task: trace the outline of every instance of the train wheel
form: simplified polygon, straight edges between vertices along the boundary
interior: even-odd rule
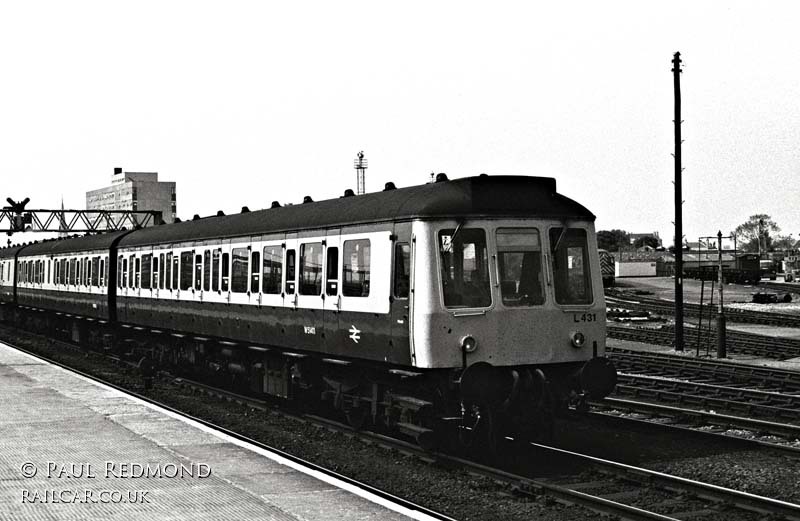
[[[472,425],[463,425],[459,430],[459,440],[463,449],[470,455],[475,457],[492,459],[496,458],[504,435],[498,413],[488,406],[473,406],[473,410],[467,423]]]
[[[349,425],[354,429],[359,430],[363,428],[369,415],[369,409],[364,406],[355,406],[345,412],[345,416]]]

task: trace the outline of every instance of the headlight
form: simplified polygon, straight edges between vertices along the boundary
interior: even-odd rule
[[[470,335],[466,335],[468,336],[463,337],[461,343],[462,348],[465,352],[469,353],[474,352],[477,348],[477,342],[475,338]]]
[[[584,346],[586,342],[585,336],[580,332],[573,332],[571,336],[571,340],[574,347],[579,348]]]

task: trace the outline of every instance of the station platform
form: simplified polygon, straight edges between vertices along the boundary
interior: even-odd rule
[[[142,401],[0,344],[0,519],[5,520],[272,520],[391,520],[432,518],[388,501],[336,479]]]

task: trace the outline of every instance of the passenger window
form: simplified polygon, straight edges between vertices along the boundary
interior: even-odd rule
[[[407,243],[397,243],[395,249],[395,266],[394,297],[404,299],[409,297],[410,279],[410,245]]]
[[[220,261],[220,249],[215,249],[212,253],[212,269],[211,288],[214,292],[219,290]]]
[[[222,267],[221,290],[227,292],[229,289],[229,276],[230,268],[229,253],[222,253],[222,260],[221,265]]]
[[[553,270],[556,301],[560,304],[590,304],[592,300],[591,281],[586,230],[577,228],[566,228],[559,227],[550,229],[550,246],[553,252]]]
[[[232,270],[231,291],[235,293],[244,293],[247,291],[248,283],[248,252],[247,248],[234,248],[232,251]]]
[[[488,255],[485,231],[479,228],[458,228],[441,230],[439,234],[439,245],[441,260],[441,272],[443,296],[445,306],[450,308],[488,307],[491,303],[491,297],[488,266]]]
[[[106,279],[106,275],[105,268],[106,264],[105,262],[105,258],[99,258],[99,271],[98,269],[99,276],[98,287],[104,287]]]
[[[123,276],[122,285],[123,289],[128,287],[129,273],[128,269],[129,263],[129,259],[124,257],[123,262]]]
[[[158,254],[154,254],[152,257],[152,289],[159,289],[159,277],[161,273],[160,267],[159,258]]]
[[[352,297],[368,297],[370,290],[370,241],[366,239],[345,241],[343,246],[342,267],[342,295]]]
[[[91,274],[92,272],[91,285],[99,288],[100,284],[100,257],[98,256],[92,258],[91,262],[92,267]]]
[[[144,254],[141,259],[141,289],[151,289],[152,271],[152,262],[153,258],[152,254]]]
[[[194,267],[193,288],[199,291],[202,289],[202,278],[203,274],[202,269],[203,267],[202,262],[203,258],[201,254],[197,254],[194,258]]]
[[[136,267],[137,269],[136,262],[137,260],[134,254],[129,257],[129,262],[128,267],[129,271],[128,276],[128,283],[130,288],[136,288]]]
[[[255,294],[259,292],[259,283],[261,264],[260,256],[260,252],[254,251],[256,252],[252,252],[251,261],[251,275],[250,292]]]
[[[165,278],[167,281],[169,277],[166,273],[169,267],[165,263],[165,253],[161,253],[159,256],[159,261],[160,269],[158,275],[158,285],[159,289],[165,289]]]
[[[268,294],[280,294],[281,288],[283,265],[282,257],[283,249],[281,246],[266,246],[263,251],[262,283],[263,287],[263,293]]]
[[[165,281],[167,289],[177,289],[178,287],[177,281],[178,277],[178,257],[173,255],[171,252],[168,252],[166,256],[166,268]]]
[[[534,228],[508,228],[497,230],[496,239],[497,243],[501,296],[503,304],[507,306],[523,306],[540,305],[544,303],[544,296],[542,274],[542,257],[539,231]]]
[[[210,291],[211,287],[211,250],[206,250],[203,254],[203,281],[204,279],[203,289],[206,291]]]
[[[326,272],[326,294],[330,296],[334,296],[338,294],[338,274],[339,270],[338,265],[338,247],[327,247]]]
[[[295,292],[296,261],[295,256],[295,249],[291,249],[286,251],[286,277],[285,294],[294,294]]]
[[[180,290],[188,290],[192,288],[193,284],[193,253],[190,251],[180,253]]]
[[[141,259],[137,257],[136,259],[135,257],[135,268],[134,270],[135,282],[132,283],[132,286],[136,288],[140,288],[141,287],[140,283],[141,265]]]
[[[300,289],[299,293],[305,295],[320,295],[322,284],[322,245],[320,241],[315,243],[310,243],[302,244],[300,248]]]

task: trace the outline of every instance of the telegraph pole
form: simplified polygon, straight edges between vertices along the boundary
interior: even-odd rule
[[[680,53],[676,52],[673,57],[674,101],[675,151],[674,155],[675,163],[674,195],[675,199],[675,284],[675,351],[684,351],[684,333],[683,329],[684,321],[682,271],[683,267],[682,250],[683,235],[682,230],[682,193],[681,176],[682,172],[681,153],[681,122],[680,63]]]

